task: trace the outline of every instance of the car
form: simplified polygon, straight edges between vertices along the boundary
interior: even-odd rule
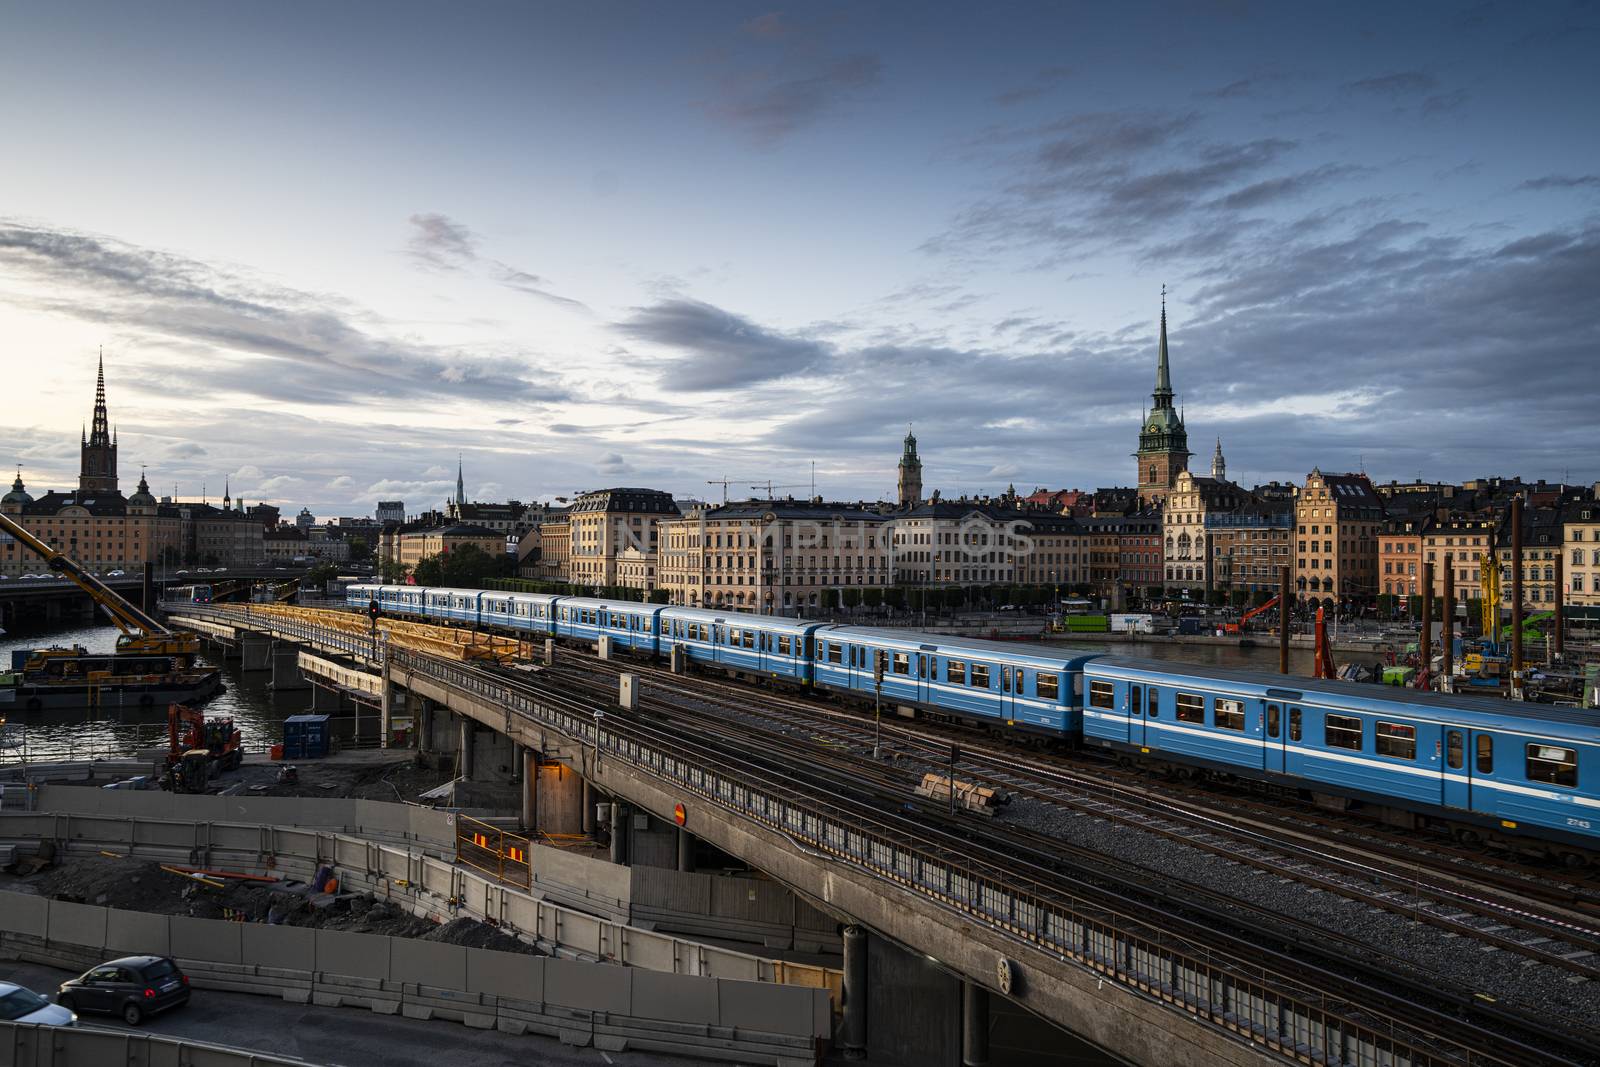
[[[125,576],[125,571],[118,569],[120,570],[114,570],[108,573],[107,577],[121,577]]]
[[[190,572],[186,569],[179,569],[174,573],[179,576],[185,576]]]
[[[79,977],[62,983],[57,998],[57,1004],[79,1013],[96,1012],[119,1016],[131,1027],[154,1015],[187,1004],[190,998],[190,981],[171,958],[146,955],[124,957],[102,963]]]
[[[0,1021],[51,1026],[77,1026],[78,1017],[71,1009],[58,1004],[53,1004],[45,997],[29,989],[12,983],[0,981]]]

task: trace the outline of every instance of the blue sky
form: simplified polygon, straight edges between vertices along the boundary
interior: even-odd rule
[[[145,463],[158,490],[234,492],[328,515],[367,512],[379,496],[428,507],[451,490],[459,451],[473,497],[529,499],[624,482],[717,497],[707,478],[807,483],[836,498],[892,496],[899,437],[915,421],[929,485],[946,493],[1124,484],[1152,377],[1159,287],[1168,284],[1175,379],[1200,467],[1220,435],[1233,476],[1248,483],[1362,466],[1379,479],[1508,473],[1596,481],[1593,295],[1600,275],[1600,148],[1592,131],[1600,16],[1594,4],[1374,5],[626,5],[29,5],[0,2],[0,117],[9,161],[0,171],[0,353],[13,413],[0,428],[0,457],[22,462],[30,488],[68,485],[101,345],[128,484]]]

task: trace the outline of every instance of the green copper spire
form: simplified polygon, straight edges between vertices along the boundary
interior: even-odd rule
[[[1157,407],[1170,407],[1170,399],[1173,394],[1170,381],[1170,373],[1168,351],[1166,308],[1166,288],[1163,283],[1161,297],[1161,309],[1157,375],[1154,394],[1157,400]],[[1169,401],[1166,405],[1160,402],[1164,396]]]

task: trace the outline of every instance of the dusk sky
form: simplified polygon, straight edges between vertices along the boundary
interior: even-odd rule
[[[718,500],[710,479],[807,484],[833,499],[892,497],[901,436],[914,421],[929,489],[958,494],[1132,484],[1139,419],[1153,384],[1160,287],[1166,283],[1174,380],[1200,470],[1220,435],[1233,479],[1249,484],[1362,467],[1377,480],[1507,474],[1595,482],[1600,278],[1600,9],[1594,4],[822,4],[777,9],[737,4],[0,4],[0,350],[5,402],[0,452],[35,492],[72,486],[102,345],[126,493],[145,464],[156,492],[241,496],[328,516],[370,513],[376,498],[403,498],[412,513],[443,502],[463,453],[469,498],[541,500],[607,485],[643,485]]]

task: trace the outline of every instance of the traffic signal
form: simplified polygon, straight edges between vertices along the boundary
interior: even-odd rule
[[[382,609],[378,600],[374,599],[369,602],[368,613],[371,618],[375,620],[382,615]]]

